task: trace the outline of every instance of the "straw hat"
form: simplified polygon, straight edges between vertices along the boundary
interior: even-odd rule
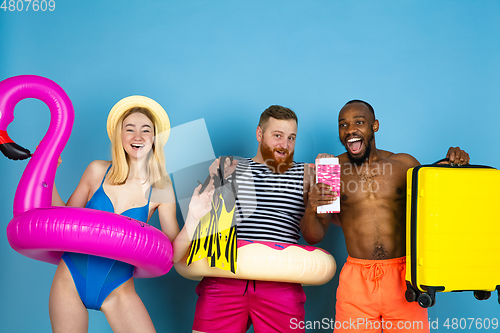
[[[134,96],[130,96],[122,99],[113,106],[108,116],[107,123],[107,130],[110,140],[112,140],[116,125],[124,113],[130,109],[136,107],[143,107],[148,109],[153,116],[156,133],[156,140],[162,148],[168,140],[170,129],[170,122],[167,114],[160,104],[150,98],[143,96],[136,95]]]

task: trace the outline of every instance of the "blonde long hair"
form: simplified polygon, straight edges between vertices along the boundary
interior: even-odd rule
[[[126,181],[129,175],[130,170],[128,156],[125,152],[121,138],[123,122],[128,116],[134,113],[141,113],[148,117],[154,125],[154,133],[152,149],[148,154],[146,166],[148,177],[145,181],[158,188],[164,188],[167,183],[170,183],[170,179],[166,170],[165,163],[165,158],[163,148],[159,142],[165,142],[160,138],[165,133],[157,133],[157,124],[149,109],[142,107],[133,107],[122,114],[116,125],[113,137],[111,141],[112,145],[111,151],[112,155],[112,166],[109,172],[109,181],[111,185],[123,185]]]

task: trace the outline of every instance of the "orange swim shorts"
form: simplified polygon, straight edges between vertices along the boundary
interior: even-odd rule
[[[405,278],[405,257],[383,260],[365,260],[348,257],[339,277],[339,286],[337,290],[335,333],[348,332],[402,332],[429,332],[427,309],[421,308],[416,302],[408,303],[405,298],[406,285]]]

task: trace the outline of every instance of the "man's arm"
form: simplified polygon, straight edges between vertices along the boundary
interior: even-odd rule
[[[450,147],[445,157],[449,160],[440,163],[446,164],[450,164],[465,165],[469,163],[470,159],[469,154],[458,147]],[[394,158],[395,158],[406,164],[408,168],[414,167],[420,164],[414,157],[408,154],[404,153],[394,154]]]
[[[315,184],[315,171],[309,166],[305,164],[304,171],[304,198],[305,212],[300,222],[300,227],[303,238],[309,244],[313,245],[321,241],[327,233],[330,222],[340,226],[340,221],[337,214],[317,214],[317,207],[323,205],[332,203],[337,197],[337,193],[331,191],[331,187],[321,183]]]

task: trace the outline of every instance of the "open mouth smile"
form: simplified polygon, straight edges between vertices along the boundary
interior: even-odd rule
[[[144,144],[131,144],[131,147],[136,150],[142,149],[144,146]]]
[[[282,157],[286,157],[288,153],[287,150],[283,149],[276,149],[275,147],[274,152],[274,153],[278,154],[278,156]]]
[[[346,146],[349,150],[352,155],[355,155],[360,154],[364,146],[364,142],[362,138],[360,137],[352,137],[346,141]]]

